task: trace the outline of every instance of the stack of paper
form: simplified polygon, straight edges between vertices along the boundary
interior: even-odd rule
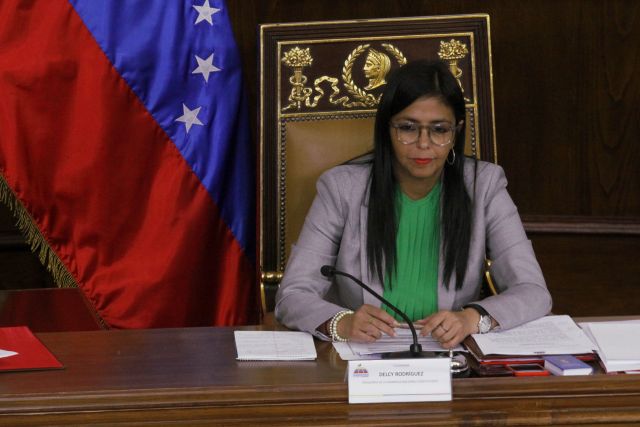
[[[606,372],[629,371],[640,370],[640,321],[636,320],[626,321],[592,322],[581,323],[582,328],[598,347],[597,350]]]
[[[364,343],[346,342],[342,343],[338,342],[333,343],[334,347],[339,354],[342,360],[354,360],[379,359],[383,353],[399,352],[408,351],[410,346],[413,342],[411,331],[407,328],[395,328],[396,336],[392,337],[384,334],[381,338],[373,343],[368,344]],[[419,342],[422,346],[422,350],[428,352],[444,352],[449,350],[443,348],[438,341],[429,336],[425,337],[418,336]],[[457,346],[453,351],[465,351],[461,346]]]
[[[268,361],[291,360],[315,360],[317,355],[312,336],[306,332],[272,331],[234,331],[237,354],[237,360],[259,360]]]
[[[541,318],[509,330],[497,331],[486,334],[476,334],[472,336],[472,340],[466,340],[465,343],[475,357],[481,361],[497,356],[511,358],[519,356],[523,358],[532,357],[541,357],[545,355],[557,355],[570,354],[575,355],[592,354],[595,346],[573,320],[568,315],[556,315]]]

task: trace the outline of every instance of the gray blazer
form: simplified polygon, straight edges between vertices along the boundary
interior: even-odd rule
[[[352,274],[381,294],[384,290],[379,280],[369,272],[366,250],[366,230],[368,207],[370,164],[353,164],[334,167],[323,174],[317,182],[317,193],[306,219],[297,242],[293,247],[276,300],[275,314],[278,321],[290,328],[309,332],[319,337],[326,338],[315,330],[339,311],[346,309],[357,310],[363,303],[380,307],[380,302],[347,278],[337,276],[332,282],[320,274],[322,265],[333,265],[339,270]],[[463,286],[460,290],[455,290],[455,271],[448,290],[442,282],[444,257],[441,247],[438,286],[438,309],[457,310],[470,303],[480,304],[505,330],[546,315],[551,310],[551,298],[531,244],[525,233],[515,205],[506,190],[507,182],[501,167],[479,160],[473,202],[473,219],[468,266]],[[485,257],[492,259],[491,273],[500,293],[478,301],[482,278]],[[474,161],[465,161],[465,182],[470,196],[474,190]]]

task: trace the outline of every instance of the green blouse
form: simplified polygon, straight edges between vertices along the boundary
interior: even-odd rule
[[[396,270],[391,287],[387,276],[384,285],[384,297],[401,310],[405,312],[412,321],[421,319],[437,311],[438,303],[437,282],[438,276],[440,241],[440,193],[441,186],[439,181],[429,194],[420,200],[412,200],[400,190],[397,192],[396,205],[398,209],[399,222],[396,240]],[[398,321],[404,321],[390,309],[383,304],[383,308]]]

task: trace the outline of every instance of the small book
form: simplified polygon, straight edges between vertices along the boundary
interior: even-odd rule
[[[556,355],[552,356],[545,356],[544,358],[545,362],[544,367],[554,375],[562,376],[577,375],[590,375],[593,371],[592,367],[572,355]]]

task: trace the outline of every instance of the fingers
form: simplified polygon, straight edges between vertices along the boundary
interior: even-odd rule
[[[393,327],[397,326],[397,322],[392,316],[382,309],[380,308],[365,304],[363,308],[369,315],[382,322],[388,325]]]
[[[370,305],[364,305],[354,313],[349,320],[349,339],[359,342],[373,342],[382,337],[383,333],[391,336],[395,336],[394,326],[396,325],[396,321],[387,313],[381,309]]]
[[[368,322],[377,329],[382,332],[390,336],[396,336],[394,328],[397,327],[398,323],[394,318],[385,311],[379,308],[371,306],[366,306],[365,311],[371,316]]]
[[[451,313],[448,311],[440,311],[435,313],[420,321],[424,324],[422,330],[424,335],[431,334],[433,330],[435,330],[439,325],[445,321],[448,313]]]
[[[381,338],[383,334],[391,336],[396,336],[394,329],[398,324],[395,319],[382,309],[369,305],[364,305],[352,315],[345,316],[338,326],[350,340],[357,342],[371,343]],[[443,310],[414,323],[422,326],[420,333],[422,336],[431,335],[444,348],[453,348],[462,342],[469,333],[470,328],[466,324],[467,320],[462,313]]]
[[[423,326],[421,330],[421,335],[425,336],[430,335],[439,342],[442,347],[447,348],[452,348],[458,345],[468,334],[464,316],[459,312],[453,312],[445,310],[436,313],[424,319]]]
[[[465,337],[461,330],[454,327],[450,330],[449,330],[440,336],[438,339],[442,347],[448,349],[452,348],[458,345]]]

